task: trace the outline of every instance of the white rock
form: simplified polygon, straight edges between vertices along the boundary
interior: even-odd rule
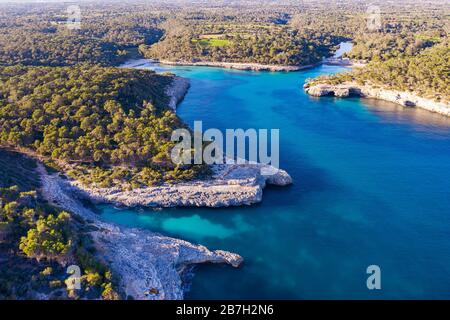
[[[189,79],[180,77],[174,77],[172,84],[167,87],[166,91],[166,95],[170,98],[169,105],[170,108],[175,111],[177,107],[178,104],[182,101],[188,90],[190,86],[190,82]]]
[[[439,102],[429,99],[421,97],[411,92],[405,92],[374,87],[369,85],[360,85],[353,83],[345,83],[337,85],[321,84],[312,85],[306,84],[304,87],[307,93],[313,96],[325,96],[332,95],[338,97],[358,96],[383,100],[396,103],[406,107],[418,107],[433,112],[439,113],[446,116],[450,116],[450,104],[443,102]]]
[[[138,206],[149,207],[179,207],[183,206],[196,207],[219,207],[249,205],[262,201],[263,188],[268,184],[283,186],[290,185],[293,181],[286,171],[269,166],[253,163],[244,164],[229,164],[213,165],[212,168],[214,173],[211,179],[205,180],[198,180],[190,182],[134,189],[130,191],[123,191],[118,188],[102,188],[88,187],[77,181],[69,180],[65,181],[65,188],[83,198],[87,198],[95,202],[104,203],[111,203],[118,206],[134,207]]]
[[[67,189],[67,184],[57,174],[48,175],[43,166],[39,165],[38,170],[41,176],[42,188],[42,193],[46,200],[66,210],[77,214],[84,218],[97,228],[90,232],[99,256],[107,261],[116,276],[120,277],[121,286],[125,293],[135,299],[147,299],[151,300],[170,299],[183,299],[183,285],[181,275],[185,268],[191,265],[206,263],[226,263],[238,268],[243,262],[242,256],[222,250],[211,251],[202,245],[195,245],[189,242],[164,236],[145,230],[124,228],[100,221],[97,215],[83,206],[72,196],[71,191]]]

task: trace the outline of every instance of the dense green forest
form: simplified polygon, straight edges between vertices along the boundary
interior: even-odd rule
[[[376,30],[367,30],[367,6],[378,4],[371,1],[349,1],[343,2],[318,0],[313,2],[295,3],[288,1],[278,3],[268,2],[258,6],[254,3],[231,4],[219,1],[213,5],[202,1],[187,5],[167,2],[139,3],[80,3],[81,17],[80,28],[69,29],[67,25],[67,6],[55,4],[45,6],[3,5],[0,14],[0,65],[24,64],[29,65],[64,66],[87,62],[107,66],[116,65],[137,54],[137,47],[145,57],[169,60],[192,61],[219,61],[290,65],[305,65],[320,62],[322,58],[330,55],[340,41],[351,39],[356,44],[348,56],[356,60],[384,60],[399,56],[414,55],[438,42],[447,35],[449,25],[448,8],[432,1],[428,4],[405,0],[400,3],[378,3],[381,9],[381,26]]]
[[[175,167],[170,159],[170,151],[174,143],[170,141],[172,130],[184,126],[179,118],[166,107],[167,101],[165,89],[174,80],[172,75],[160,75],[151,71],[84,66],[68,67],[0,67],[0,145],[25,148],[49,159],[70,164],[71,173],[87,183],[100,181],[102,186],[110,186],[114,180],[125,181],[134,187],[193,178],[204,169],[200,167]]]
[[[352,39],[355,45],[353,49],[348,55],[352,59],[369,61],[374,60],[385,60],[397,56],[414,55],[426,48],[434,45],[447,35],[449,24],[445,11],[434,3],[428,5],[406,1],[399,3],[380,3],[380,26],[375,30],[370,30],[367,25],[368,13],[368,6],[376,3],[362,1],[334,2],[317,1],[310,3],[303,3],[296,5],[283,4],[277,5],[272,3],[262,8],[252,5],[183,9],[175,14],[169,14],[159,27],[164,30],[164,35],[160,41],[153,45],[141,45],[140,50],[146,57],[167,60],[188,62],[203,61],[216,61],[292,65],[305,65],[320,62],[322,58],[330,55],[340,41]]]
[[[115,65],[140,52],[147,57],[173,60],[194,61],[200,60],[290,65],[306,65],[320,62],[322,57],[330,55],[340,41],[352,39],[355,48],[346,55],[352,59],[370,62],[366,67],[347,75],[340,75],[327,81],[347,78],[411,91],[439,100],[448,98],[448,6],[441,7],[435,2],[424,4],[406,0],[401,3],[380,3],[381,24],[377,30],[367,30],[367,11],[370,1],[318,1],[313,3],[269,2],[259,5],[252,3],[231,4],[219,1],[213,5],[201,1],[187,5],[163,2],[145,3],[80,3],[82,15],[80,28],[70,29],[67,25],[67,6],[62,4],[40,5],[4,4],[0,13],[0,85],[0,144],[30,150],[55,162],[86,183],[96,182],[103,186],[110,186],[121,180],[129,188],[138,186],[190,179],[204,173],[206,168],[198,167],[181,168],[171,165],[168,155],[171,145],[169,135],[172,130],[184,125],[176,115],[165,107],[167,100],[164,92],[172,77],[142,71],[120,70],[104,67]]]
[[[96,299],[117,299],[121,297],[116,290],[116,280],[106,264],[96,257],[92,240],[89,234],[90,226],[85,220],[70,213],[62,211],[50,205],[43,200],[39,192],[40,182],[35,171],[37,162],[17,153],[0,150],[0,261],[2,265],[0,269],[0,299],[36,299],[45,296],[51,299],[83,298]],[[82,270],[81,280],[82,290],[67,290],[65,281],[69,276],[66,272],[66,266],[76,263]]]
[[[228,4],[212,6],[204,5],[184,7],[177,11],[166,16],[166,20],[158,26],[165,31],[161,41],[153,45],[141,45],[140,50],[146,57],[167,60],[176,60],[186,62],[209,61],[237,62],[282,65],[307,65],[320,62],[322,58],[330,55],[336,48],[338,43],[351,37],[364,23],[363,12],[364,6],[354,2],[347,4],[339,4],[331,2],[319,1],[312,3],[291,3],[287,2],[279,3],[272,2],[259,5],[254,3],[236,4],[232,5]]]
[[[253,63],[280,65],[310,65],[321,61],[323,56],[328,56],[333,48],[345,38],[333,36],[329,34],[303,32],[300,30],[274,24],[263,25],[251,24],[232,24],[225,22],[212,22],[207,20],[200,23],[196,22],[191,24],[187,22],[185,27],[171,28],[180,22],[168,21],[166,25],[171,27],[166,32],[164,39],[153,46],[140,45],[140,50],[146,57],[172,61],[194,62],[201,61]]]
[[[380,26],[375,30],[370,30],[363,24],[356,28],[358,19],[353,18],[352,23],[345,29],[341,30],[342,34],[351,38],[354,45],[351,51],[345,54],[345,56],[357,61],[368,63],[364,68],[356,69],[351,72],[332,76],[320,77],[310,81],[310,85],[316,82],[339,83],[352,81],[362,84],[367,83],[375,86],[404,91],[414,92],[418,95],[440,101],[450,101],[450,49],[448,33],[450,22],[448,15],[450,11],[450,6],[439,7],[431,3],[427,4],[405,2],[398,5],[392,4],[380,5]]]
[[[99,64],[105,66],[117,65],[129,58],[134,48],[141,44],[151,44],[159,40],[162,35],[162,31],[156,27],[161,18],[157,15],[132,12],[124,15],[119,11],[96,7],[83,7],[82,18],[78,28],[70,28],[67,22],[68,17],[64,6],[49,6],[41,9],[19,5],[8,7],[0,13],[0,65],[24,64],[29,65],[58,66],[68,66],[85,62]]]
[[[403,57],[416,55],[421,51],[436,44],[440,43],[443,39],[448,38],[448,31],[450,26],[450,22],[447,15],[449,8],[441,10],[433,6],[419,6],[420,10],[409,8],[401,9],[403,8],[392,9],[382,13],[380,19],[381,25],[379,29],[368,32],[363,32],[369,30],[363,29],[354,33],[352,40],[355,44],[352,50],[346,54],[350,58],[358,60],[375,61],[382,61],[396,57]]]
[[[439,44],[421,51],[415,55],[401,55],[382,61],[374,60],[362,69],[357,69],[351,72],[329,76],[324,76],[313,79],[309,84],[320,83],[325,83],[336,84],[346,82],[354,82],[403,91],[412,92],[424,97],[439,101],[450,102],[450,47],[448,39]]]

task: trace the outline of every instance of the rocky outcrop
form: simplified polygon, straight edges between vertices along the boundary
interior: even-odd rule
[[[88,187],[76,181],[68,181],[65,188],[71,188],[74,193],[96,202],[111,203],[118,206],[133,207],[137,206],[152,207],[180,207],[184,206],[201,207],[219,207],[249,205],[262,201],[263,188],[268,184],[284,186],[292,183],[292,179],[284,170],[280,170],[270,166],[247,162],[243,164],[227,164],[210,166],[214,173],[211,179],[178,184],[134,189],[130,191],[123,191],[120,187],[110,188],[104,188]],[[172,83],[166,90],[166,94],[170,99],[169,106],[175,111],[178,104],[183,98],[189,88],[189,80],[181,77],[175,77]],[[253,64],[243,64],[207,62],[208,66],[234,67],[239,68],[255,67],[256,69],[269,67],[271,71],[286,71],[283,66],[269,66]],[[149,62],[182,65],[184,63],[141,59],[128,62],[120,67],[134,68]],[[188,65],[203,65],[202,62]],[[290,68],[304,68],[302,67],[286,67]]]
[[[134,207],[138,206],[147,207],[220,207],[250,205],[261,201],[264,187],[268,184],[283,186],[293,183],[291,177],[283,170],[277,169],[270,166],[253,163],[231,164],[211,165],[214,173],[210,179],[193,181],[175,184],[141,188],[125,191],[117,187],[113,188],[102,188],[88,187],[76,181],[65,180],[65,188],[69,189],[80,197],[86,198],[99,203],[111,203],[117,206]]]
[[[108,263],[114,273],[120,275],[123,290],[135,299],[144,300],[176,300],[183,299],[184,294],[183,287],[182,274],[185,268],[196,264],[213,263],[222,263],[229,264],[235,267],[239,267],[243,260],[239,255],[220,250],[212,251],[201,245],[195,245],[189,242],[160,235],[140,229],[126,229],[111,225],[102,223],[100,230],[92,233],[98,252]]]
[[[190,83],[189,79],[180,77],[174,77],[172,84],[168,86],[166,90],[166,94],[169,98],[169,106],[172,110],[176,111],[177,105],[181,102],[188,91],[189,87],[190,87]]]
[[[442,102],[437,102],[433,100],[424,98],[410,92],[405,92],[380,88],[368,85],[360,85],[353,83],[346,83],[334,85],[326,84],[314,84],[312,85],[307,83],[304,87],[306,92],[311,95],[319,97],[322,96],[332,96],[341,97],[358,96],[366,98],[371,98],[383,100],[399,104],[406,107],[418,107],[433,112],[439,113],[446,116],[450,116],[450,104]]]
[[[58,174],[49,175],[41,164],[38,168],[42,184],[42,193],[46,200],[66,210],[79,215],[91,224],[91,232],[97,251],[98,255],[108,263],[115,275],[119,276],[122,288],[126,295],[138,299],[158,300],[163,299],[184,299],[182,274],[187,267],[197,264],[210,263],[222,263],[229,264],[235,267],[239,267],[243,261],[242,257],[236,254],[220,250],[212,251],[201,245],[195,245],[189,242],[164,236],[146,230],[125,228],[102,222],[97,215],[83,206],[73,197],[71,190],[67,189],[65,181],[60,178]]]

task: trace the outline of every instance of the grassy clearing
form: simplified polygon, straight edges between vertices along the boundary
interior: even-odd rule
[[[227,39],[213,38],[199,38],[191,40],[194,43],[198,43],[203,46],[219,47],[228,46],[232,44],[232,41]]]

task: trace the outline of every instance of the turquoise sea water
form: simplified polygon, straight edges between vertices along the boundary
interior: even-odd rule
[[[450,119],[424,111],[404,108],[389,103],[358,99],[312,98],[303,93],[302,86],[306,78],[342,71],[342,67],[322,66],[314,69],[291,73],[250,72],[198,67],[156,68],[161,71],[168,70],[191,79],[191,89],[178,110],[179,115],[192,126],[194,120],[202,120],[204,128],[280,128],[280,166],[291,174],[295,183],[288,188],[270,187],[265,190],[263,203],[249,207],[213,209],[200,208],[166,209],[162,211],[147,211],[117,210],[110,206],[100,206],[103,219],[124,225],[145,228],[205,245],[212,249],[223,249],[242,254],[246,263],[239,269],[216,265],[201,266],[197,268],[187,299],[273,298],[277,299],[450,298]],[[382,290],[371,291],[366,288],[366,268],[373,264],[380,265]]]

